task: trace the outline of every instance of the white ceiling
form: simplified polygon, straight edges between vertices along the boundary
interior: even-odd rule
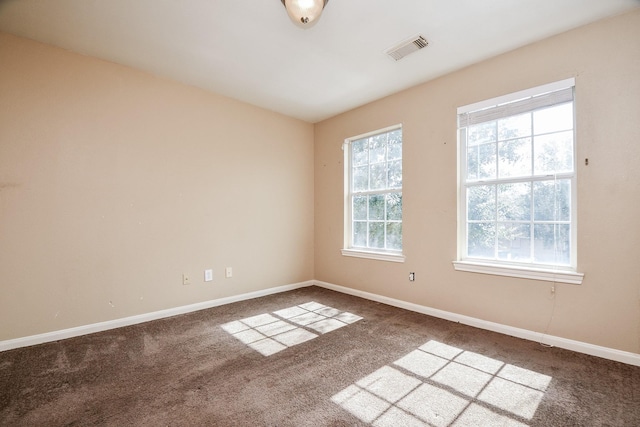
[[[0,0],[0,30],[150,72],[310,122],[316,122],[495,55],[590,22],[640,7],[636,0],[330,0],[318,24],[309,29],[300,29],[290,21],[280,0]],[[430,43],[428,47],[396,62],[384,54],[385,50],[416,34],[423,34]]]

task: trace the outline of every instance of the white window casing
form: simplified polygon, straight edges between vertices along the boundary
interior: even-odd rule
[[[459,188],[458,211],[458,258],[453,262],[455,270],[576,284],[582,283],[583,274],[576,272],[577,258],[577,222],[574,79],[568,79],[458,108]]]
[[[404,256],[402,252],[402,125],[396,125],[350,138],[343,143],[344,159],[344,244],[341,254],[347,256],[394,262],[404,262]]]

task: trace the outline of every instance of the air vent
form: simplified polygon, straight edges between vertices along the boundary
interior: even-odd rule
[[[384,52],[397,61],[401,59],[414,52],[424,48],[428,46],[428,41],[421,34],[398,44]]]

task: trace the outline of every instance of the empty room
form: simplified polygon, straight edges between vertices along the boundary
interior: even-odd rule
[[[640,5],[637,0],[409,0],[377,2],[362,0],[0,0],[0,426],[9,426],[629,426],[640,426],[640,251]]]

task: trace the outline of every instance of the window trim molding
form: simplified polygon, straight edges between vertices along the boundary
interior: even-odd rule
[[[352,225],[350,195],[351,164],[350,147],[351,142],[360,139],[397,130],[403,130],[403,123],[398,123],[382,128],[347,138],[342,142],[344,172],[343,177],[343,247],[341,250],[342,255],[352,257],[402,263],[406,260],[403,251],[376,250],[375,248],[361,248],[351,246]],[[403,134],[403,146],[404,144],[404,132]]]
[[[362,250],[352,248],[348,249],[341,249],[342,256],[346,256],[360,258],[377,260],[384,261],[401,263],[405,263],[405,256],[401,253],[379,252],[367,250]]]
[[[542,281],[581,285],[585,274],[576,272],[570,269],[551,269],[516,266],[508,266],[496,264],[471,261],[453,261],[454,270],[459,271],[494,275],[512,277]]]
[[[542,265],[531,263],[513,264],[496,260],[489,260],[485,261],[481,258],[470,258],[466,256],[467,241],[466,201],[462,199],[466,191],[462,189],[466,185],[463,177],[466,176],[466,147],[462,147],[459,127],[457,133],[458,170],[457,179],[458,188],[457,201],[457,260],[453,261],[455,270],[462,271],[547,281],[577,284],[581,284],[584,274],[577,272],[577,203],[577,149],[574,143],[574,171],[570,174],[559,174],[555,177],[562,176],[571,180],[571,198],[572,210],[571,223],[574,230],[571,237],[570,265],[566,266]],[[569,87],[573,89],[574,121],[574,142],[576,138],[575,113],[575,77],[566,79],[499,96],[457,108],[458,117],[462,114],[493,107],[497,105],[513,102],[526,98],[540,96],[555,91],[560,91]],[[532,177],[528,182],[541,177]]]

